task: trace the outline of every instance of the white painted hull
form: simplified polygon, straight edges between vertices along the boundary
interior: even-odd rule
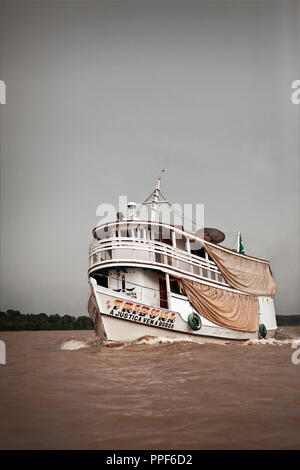
[[[102,332],[104,327],[108,340],[104,336],[103,341],[115,341],[124,343],[131,342],[144,337],[157,337],[183,340],[201,342],[218,342],[223,344],[227,340],[224,338],[219,338],[211,336],[205,336],[201,334],[191,334],[188,332],[173,331],[169,330],[168,331],[154,327],[122,320],[120,319],[110,317],[106,315],[101,315],[96,325],[96,329]],[[103,322],[103,327],[99,327],[99,320]]]
[[[133,341],[144,336],[151,336],[176,338],[206,342],[244,341],[258,337],[258,332],[247,332],[229,329],[221,327],[210,322],[200,315],[202,322],[201,330],[195,331],[191,329],[187,320],[189,309],[193,309],[186,300],[184,305],[173,303],[172,307],[179,306],[178,311],[164,309],[145,304],[141,304],[124,294],[116,293],[109,289],[100,286],[92,279],[90,279],[91,287],[91,295],[89,303],[89,312],[95,326],[96,333],[102,341],[111,341],[128,342]]]

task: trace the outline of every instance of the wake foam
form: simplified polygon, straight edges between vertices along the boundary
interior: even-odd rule
[[[128,344],[152,344],[150,345],[158,344],[171,344],[181,342],[188,342],[200,344],[204,344],[204,342],[193,340],[195,339],[189,338],[182,338],[162,337],[146,336],[138,339]]]
[[[80,340],[73,338],[65,338],[62,343],[60,347],[61,350],[77,350],[90,347],[97,346],[106,346],[112,348],[122,348],[127,347],[133,345],[147,345],[166,344],[170,344],[184,342],[201,344],[205,344],[203,342],[195,340],[191,338],[176,338],[168,337],[144,336],[132,341],[127,342],[123,342],[113,341],[101,343],[97,336],[93,335],[93,336]]]
[[[189,343],[204,344],[204,342],[198,341],[191,338],[178,338],[159,336],[161,337],[147,335],[139,338],[135,340],[126,342],[108,342],[104,344],[105,346],[112,347],[117,349],[121,349],[127,347],[135,345],[155,345],[162,344],[185,343]]]
[[[79,349],[88,347],[86,343],[83,341],[73,340],[70,340],[63,342],[60,349],[63,350],[77,350]]]
[[[99,338],[94,335],[89,337],[82,340],[78,340],[73,338],[65,338],[62,343],[60,347],[61,350],[76,350],[84,348],[88,348],[94,346],[100,346],[101,344]]]
[[[285,345],[289,344],[289,345],[293,344],[297,346],[299,345],[300,347],[300,339],[291,338],[285,339],[268,338],[266,339],[252,339],[245,342],[244,345],[279,345],[277,346]]]
[[[132,341],[124,342],[113,341],[101,343],[99,338],[95,334],[81,340],[76,339],[73,337],[65,338],[60,347],[61,350],[67,350],[72,351],[96,346],[97,347],[105,347],[120,349],[131,346],[138,345],[164,345],[178,343],[195,343],[201,345],[206,344],[206,341],[202,341],[196,340],[190,337],[180,338],[181,337],[155,336],[151,336],[147,335]],[[262,339],[254,338],[240,343],[240,345],[245,346],[253,345],[256,346],[270,345],[274,346],[291,345],[294,347],[300,347],[300,337],[295,337],[277,338],[271,337],[273,338]],[[210,342],[210,344],[223,345],[235,344],[230,341],[225,341],[223,342]]]

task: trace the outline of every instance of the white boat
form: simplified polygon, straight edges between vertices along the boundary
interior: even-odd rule
[[[204,229],[195,233],[187,232],[184,227],[156,220],[159,204],[166,202],[160,193],[160,177],[154,191],[145,203],[151,206],[151,217],[147,220],[140,220],[136,216],[134,203],[128,204],[132,214],[125,219],[118,213],[117,219],[98,226],[93,231],[94,239],[90,246],[89,255],[89,274],[90,292],[88,310],[97,334],[103,342],[129,342],[145,336],[154,336],[218,342],[237,340],[243,341],[255,338],[274,335],[277,327],[274,304],[275,284],[270,271],[269,262],[220,245],[225,236],[219,229]]]

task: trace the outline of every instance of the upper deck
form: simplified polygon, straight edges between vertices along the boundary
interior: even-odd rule
[[[174,274],[183,274],[209,281],[229,287],[221,273],[214,262],[203,248],[203,239],[187,232],[178,227],[154,221],[123,220],[109,223],[96,227],[93,231],[95,241],[90,245],[89,256],[89,273],[102,268],[120,265],[150,267]]]
[[[236,250],[219,245],[225,240],[225,235],[221,230],[210,228],[202,228],[194,234],[186,231],[183,226],[157,221],[158,207],[162,204],[169,204],[160,191],[160,176],[155,189],[143,204],[149,204],[151,208],[150,218],[137,218],[137,204],[132,202],[127,205],[131,212],[124,217],[122,212],[117,213],[118,220],[97,226],[93,231],[94,240],[90,246],[89,257],[89,275],[104,274],[97,271],[113,268],[134,267],[147,268],[165,273],[165,279],[169,279],[168,275],[172,275],[176,278],[188,278],[197,281],[201,280],[201,284],[212,284],[226,290],[231,290],[248,295],[274,295],[276,291],[275,284],[272,278],[268,261],[244,254],[240,232],[237,232]],[[186,220],[184,214],[180,221]]]

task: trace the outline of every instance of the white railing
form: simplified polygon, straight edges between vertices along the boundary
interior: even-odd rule
[[[114,261],[130,263],[132,261],[143,263],[152,264],[160,266],[170,267],[183,272],[218,282],[225,285],[228,285],[222,275],[213,261],[209,259],[199,257],[193,254],[158,241],[143,238],[115,237],[92,242],[90,248],[89,265],[90,269]]]

